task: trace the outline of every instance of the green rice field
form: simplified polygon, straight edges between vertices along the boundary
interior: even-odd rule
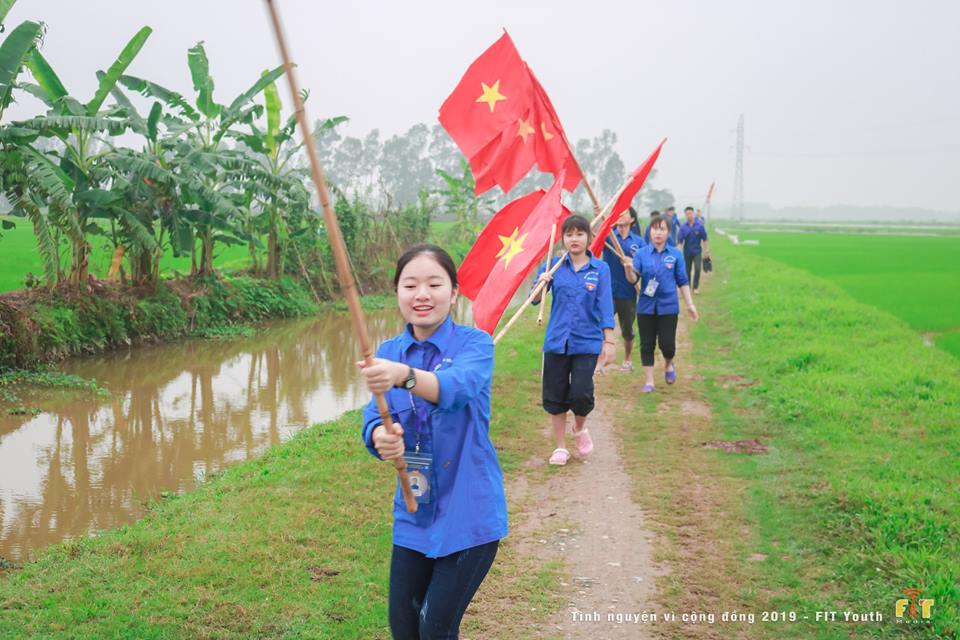
[[[847,291],[856,299],[889,312],[898,317],[941,348],[960,358],[960,236],[905,236],[829,233],[788,233],[753,232],[738,228],[736,232],[741,240],[758,240],[760,244],[741,246],[742,250],[756,253],[829,279]]]
[[[40,278],[43,278],[43,267],[30,221],[23,217],[0,216],[0,220],[8,220],[14,222],[15,228],[0,231],[0,293],[24,288],[25,275],[29,272]],[[248,267],[250,263],[247,246],[218,244],[215,248],[215,265],[219,268],[238,270]],[[96,277],[106,277],[112,257],[112,248],[106,238],[98,236],[90,239],[94,250],[90,261],[91,271]],[[177,273],[189,274],[191,266],[190,255],[175,258],[168,249],[161,262],[161,271],[163,275],[171,276]],[[61,248],[61,268],[67,268],[69,264],[69,249],[65,242]]]

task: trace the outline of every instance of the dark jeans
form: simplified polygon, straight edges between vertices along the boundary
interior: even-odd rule
[[[565,354],[545,353],[542,387],[542,398],[543,406],[547,413],[554,415],[564,414],[571,410],[576,416],[586,416],[594,409],[594,385],[593,376],[599,354]]]
[[[702,267],[702,252],[694,255],[684,254],[685,263],[687,274],[691,281],[693,289],[698,289]],[[695,271],[691,271],[691,266],[695,266]]]
[[[663,357],[669,360],[675,356],[676,346],[676,333],[678,321],[678,314],[667,315],[647,314],[638,314],[637,319],[640,343],[641,362],[643,366],[654,366],[654,350],[658,341]]]
[[[634,323],[636,316],[637,298],[627,299],[614,298],[614,307],[615,313],[618,319],[622,337],[624,341],[630,341],[634,339]]]
[[[498,550],[499,540],[470,548],[434,560],[414,550],[394,545],[391,563],[389,599],[389,623],[394,640],[457,640],[461,620],[468,605],[491,567]]]

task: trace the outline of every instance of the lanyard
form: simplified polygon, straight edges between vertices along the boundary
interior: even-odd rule
[[[421,445],[421,440],[423,425],[427,420],[427,415],[428,409],[424,402],[419,406],[412,392],[408,390],[408,394],[416,427],[416,434],[415,453],[419,454]],[[434,353],[425,364],[422,370],[433,372],[436,366],[440,362],[442,355],[438,349],[434,348]],[[420,416],[422,410],[424,415]],[[427,346],[423,346],[424,351]],[[422,355],[426,355],[426,351]]]
[[[416,436],[415,453],[419,454],[421,443],[421,439],[422,423],[418,408],[414,399],[412,392],[408,391],[408,395],[410,400],[412,411],[416,427]]]

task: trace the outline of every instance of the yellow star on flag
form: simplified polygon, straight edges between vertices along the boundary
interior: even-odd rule
[[[491,113],[494,111],[496,103],[499,101],[506,100],[507,96],[501,94],[499,90],[500,81],[499,79],[491,86],[489,86],[485,83],[481,82],[482,94],[475,102],[479,103],[483,102],[488,104]]]
[[[510,236],[504,236],[497,234],[503,245],[501,249],[495,256],[504,262],[504,268],[507,268],[512,258],[524,250],[522,245],[528,234],[524,234],[518,238],[519,227],[516,227]]]
[[[518,119],[518,129],[517,136],[522,137],[524,144],[527,142],[527,137],[531,134],[535,134],[535,129],[530,123],[522,119]]]
[[[541,123],[541,131],[544,138],[547,142],[548,141],[555,137],[554,136],[553,134],[547,131],[545,123]]]

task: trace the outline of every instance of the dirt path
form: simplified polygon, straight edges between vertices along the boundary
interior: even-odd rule
[[[651,548],[653,534],[646,528],[643,512],[631,498],[631,480],[624,468],[613,423],[601,400],[587,422],[595,444],[595,451],[585,460],[574,458],[565,467],[543,470],[550,475],[546,482],[533,486],[523,478],[515,482],[507,495],[531,505],[513,532],[521,553],[532,553],[545,561],[558,560],[564,562],[566,578],[560,583],[567,603],[543,628],[541,638],[590,638],[596,640],[625,638],[640,639],[651,637],[647,625],[630,621],[611,621],[608,615],[627,617],[653,611],[654,579],[661,571],[653,564]],[[550,453],[549,427],[546,428],[543,452],[528,461],[531,466],[546,467],[545,459]]]

